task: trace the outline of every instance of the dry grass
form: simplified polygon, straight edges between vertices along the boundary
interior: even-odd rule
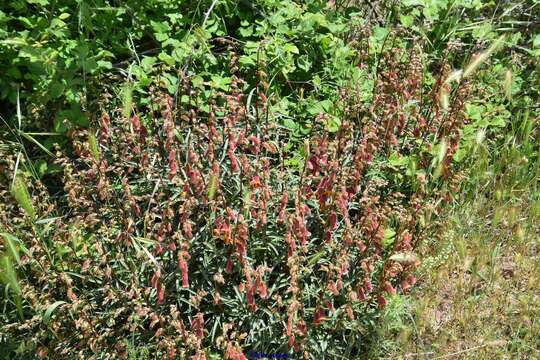
[[[427,251],[438,256],[425,258],[420,278],[425,279],[412,296],[411,321],[402,327],[396,337],[399,349],[392,358],[426,359],[540,359],[540,259],[539,220],[540,201],[531,199],[531,194],[524,193],[522,197],[511,202],[498,201],[489,197],[480,197],[468,204],[455,209],[449,217],[448,230],[439,242]]]

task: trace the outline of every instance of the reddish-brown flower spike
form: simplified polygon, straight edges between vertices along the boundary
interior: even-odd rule
[[[288,202],[289,195],[287,191],[285,191],[282,196],[281,200],[280,201],[280,205],[278,219],[278,223],[283,224],[285,220],[285,212],[286,206]]]
[[[327,243],[330,243],[332,240],[332,232],[328,230],[326,230],[324,234],[324,238]]]
[[[320,324],[326,320],[325,315],[324,309],[322,307],[318,307],[315,312],[314,315],[313,323],[315,326],[319,326]]]
[[[252,179],[250,183],[251,187],[255,189],[260,188],[262,186],[261,179],[258,175],[255,175]]]
[[[368,277],[365,277],[364,280],[364,286],[368,293],[373,291],[373,287],[371,281]]]
[[[227,260],[225,271],[226,273],[231,274],[233,270],[233,263],[231,258],[229,257]]]
[[[157,269],[151,279],[151,286],[157,290],[158,282],[161,275],[161,273],[160,269]]]
[[[228,360],[247,360],[241,349],[237,346],[229,342],[226,349],[225,354],[225,359]]]
[[[348,316],[351,321],[354,320],[354,315],[352,307],[350,304],[347,304],[346,307],[346,311]]]
[[[398,245],[397,249],[400,250],[412,251],[412,245],[411,243],[412,239],[412,235],[407,231],[406,230],[403,234],[403,238],[402,242]]]
[[[101,123],[100,136],[103,141],[105,141],[109,138],[110,128],[109,130],[110,122],[110,117],[107,113],[103,113],[102,117],[101,118]]]
[[[192,321],[192,330],[199,339],[203,339],[204,337],[204,320],[203,313],[199,312],[197,314]]]
[[[287,231],[286,236],[286,241],[289,246],[288,251],[288,257],[290,258],[294,253],[296,249],[296,242],[294,238],[294,237],[290,231]]]
[[[389,281],[385,281],[383,285],[385,291],[392,295],[394,295],[396,294],[396,290]]]
[[[165,288],[160,284],[158,284],[158,290],[157,288],[158,294],[158,299],[157,304],[160,305],[164,302],[165,294]]]
[[[298,333],[302,336],[306,336],[308,331],[306,322],[302,319],[300,320],[299,320],[296,326],[297,330]]]
[[[135,114],[131,119],[131,123],[135,132],[139,132],[141,128],[141,124],[138,116]]]
[[[332,230],[336,230],[338,226],[337,225],[337,215],[335,211],[332,211],[329,216],[329,226],[331,229]]]
[[[380,309],[384,309],[384,308],[387,304],[387,300],[381,295],[379,295],[377,296],[377,300]]]
[[[186,260],[184,257],[184,251],[179,251],[178,254],[178,260],[181,273],[182,277],[182,287],[185,288],[189,288],[188,267]]]
[[[331,313],[332,312],[335,310],[333,302],[329,300],[326,300],[325,303]]]
[[[330,292],[335,296],[339,295],[339,292],[336,286],[336,283],[332,280],[331,279],[328,283],[327,287]]]
[[[339,269],[337,276],[338,280],[337,281],[336,287],[338,291],[341,291],[342,289],[342,276],[343,274],[342,269]]]
[[[176,149],[174,149],[169,153],[168,157],[169,163],[170,172],[169,170],[169,174],[172,178],[175,174],[176,176],[177,171],[176,154]]]
[[[193,237],[192,230],[192,226],[190,222],[189,221],[185,221],[183,224],[183,233],[185,237],[189,240],[191,240]]]
[[[268,296],[268,290],[266,284],[262,281],[261,281],[258,288],[259,295],[262,299],[266,299]]]
[[[252,311],[256,311],[257,309],[257,305],[254,298],[254,291],[255,286],[252,284],[248,284],[247,288],[246,297],[248,305]]]
[[[192,360],[206,360],[206,357],[204,351],[198,350],[196,354],[193,356]]]
[[[248,157],[244,154],[242,154],[240,160],[240,162],[242,166],[242,174],[246,177],[250,177],[251,171],[252,173],[252,168],[249,162],[249,161]]]
[[[238,165],[238,161],[233,151],[229,149],[228,154],[229,158],[231,162],[231,170],[234,172],[238,172],[240,169]]]
[[[252,143],[251,152],[256,155],[260,152],[260,147],[261,141],[258,136],[252,135],[247,139]]]
[[[291,314],[289,314],[287,324],[287,330],[286,332],[287,336],[292,337],[294,338],[293,334],[292,336],[293,326],[293,315]]]

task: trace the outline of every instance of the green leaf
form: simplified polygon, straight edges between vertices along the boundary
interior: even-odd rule
[[[156,33],[167,33],[171,31],[170,27],[168,23],[163,21],[164,22],[160,22],[152,21],[151,19],[150,23],[153,29]]]
[[[108,69],[106,70],[112,69],[112,63],[110,61],[98,60],[97,63],[97,67],[101,69]]]
[[[283,45],[283,48],[286,52],[294,54],[299,54],[299,50],[294,44],[290,43],[287,43]]]
[[[48,322],[49,322],[55,309],[59,306],[67,303],[64,301],[57,301],[50,305],[49,305],[43,317],[43,321],[47,323]]]
[[[12,45],[23,46],[27,45],[27,40],[23,38],[12,38],[8,39],[2,40],[1,39],[0,44],[8,45]]]
[[[403,156],[397,155],[399,154],[395,152],[391,154],[389,158],[389,163],[393,166],[397,167],[401,167],[407,165],[408,161],[408,157],[407,156]]]
[[[317,102],[308,108],[308,112],[312,115],[317,115],[321,113],[328,113],[332,107],[333,104],[331,100],[328,99]]]
[[[45,6],[49,4],[49,0],[26,0],[27,2],[31,4],[35,4]]]
[[[252,35],[253,33],[253,26],[251,25],[247,27],[243,27],[239,28],[239,33],[244,37],[248,37]]]
[[[123,86],[122,91],[122,104],[123,114],[125,118],[130,118],[133,104],[133,95],[132,97],[133,90],[133,85],[128,83]]]
[[[47,162],[42,159],[41,159],[37,161],[35,166],[39,177],[42,178],[47,172],[48,166]]]
[[[5,285],[10,287],[11,292],[14,294],[13,298],[18,310],[20,317],[23,318],[22,308],[20,294],[21,296],[21,288],[17,278],[15,270],[11,261],[11,259],[8,255],[4,255],[0,260],[0,270],[2,270],[0,273],[0,279]]]
[[[325,251],[323,250],[313,255],[308,261],[308,267],[310,267],[314,265],[325,255]]]
[[[18,264],[20,264],[20,259],[18,246],[17,244],[21,242],[14,236],[8,233],[0,233],[0,237],[1,235],[5,240],[6,246],[11,256],[17,263]]]
[[[410,28],[414,23],[414,17],[410,15],[400,15],[400,21],[403,26],[407,28]]]
[[[312,65],[312,63],[309,57],[309,56],[304,54],[299,57],[298,56],[297,64],[300,69],[306,71],[307,73],[310,69]]]
[[[90,149],[92,154],[97,162],[101,161],[100,160],[100,155],[99,146],[97,142],[96,138],[93,132],[90,132],[88,136],[88,140]]]
[[[224,77],[216,75],[212,75],[211,77],[211,81],[210,85],[214,88],[215,88],[227,91],[229,89],[229,85],[231,82],[231,77]]]
[[[378,26],[374,28],[373,32],[373,36],[376,41],[382,45],[382,43],[386,37],[390,32],[390,29],[384,27],[380,27]]]
[[[390,228],[386,228],[384,232],[383,245],[384,248],[387,248],[391,246],[394,242],[396,233],[394,229]]]
[[[158,60],[154,57],[144,57],[141,61],[141,65],[144,70],[148,72],[149,71],[150,71],[152,67],[157,61]]]
[[[49,90],[49,94],[50,94],[52,98],[59,98],[62,94],[64,90],[64,86],[62,83],[58,82],[54,81],[56,82],[52,82]]]
[[[164,52],[161,52],[158,56],[159,59],[166,63],[166,64],[171,66],[175,64],[175,58],[168,54]]]
[[[328,120],[327,125],[328,131],[332,133],[337,132],[340,128],[341,124],[341,120],[338,117],[334,116],[330,116],[330,117]]]
[[[20,205],[32,219],[35,217],[35,212],[30,195],[29,194],[28,189],[25,182],[23,178],[19,176],[17,176],[14,181],[11,190],[12,195]]]
[[[250,65],[255,66],[256,64],[255,58],[252,56],[251,56],[244,55],[239,58],[239,63],[242,65]]]

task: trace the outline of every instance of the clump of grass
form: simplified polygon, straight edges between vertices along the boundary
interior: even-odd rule
[[[540,271],[540,265],[537,260],[540,244],[537,237],[538,225],[534,223],[533,213],[538,200],[532,202],[526,197],[500,203],[489,197],[483,197],[459,207],[448,217],[452,224],[440,247],[448,244],[453,249],[440,266],[426,266],[421,269],[423,283],[413,297],[415,304],[411,313],[415,321],[402,329],[408,336],[400,339],[402,354],[414,358],[426,353],[439,356],[453,354],[479,359],[498,358],[513,358],[518,354],[522,356],[536,356],[540,350],[540,325],[535,319],[540,310],[540,299],[536,291],[540,286],[540,280],[537,275]],[[497,214],[507,214],[497,222]],[[438,247],[433,253],[438,254]]]
[[[411,298],[413,304],[409,315],[413,320],[403,326],[394,346],[399,349],[395,356],[414,358],[425,356],[457,357],[480,359],[503,358],[535,358],[540,352],[540,323],[536,320],[540,311],[540,298],[537,293],[540,286],[538,254],[540,250],[538,215],[540,206],[540,191],[538,187],[537,150],[530,142],[538,144],[538,134],[528,125],[531,120],[527,111],[524,116],[516,113],[516,124],[504,136],[491,143],[479,141],[475,159],[461,200],[445,215],[447,225],[444,234],[435,241],[424,244],[423,253],[428,253],[420,270],[421,285]]]

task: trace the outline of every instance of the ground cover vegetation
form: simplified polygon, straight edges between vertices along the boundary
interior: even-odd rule
[[[500,2],[455,0],[405,1],[199,1],[31,0],[0,4],[0,137],[0,269],[0,355],[7,358],[247,359],[255,352],[310,359],[413,357],[528,357],[538,356],[540,330],[537,268],[539,198],[538,107],[540,38],[538,1]]]

